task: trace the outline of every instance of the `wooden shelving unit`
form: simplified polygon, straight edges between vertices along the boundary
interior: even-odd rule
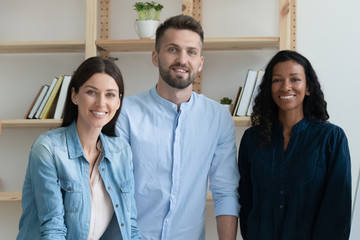
[[[86,39],[77,41],[35,41],[13,42],[0,42],[0,53],[8,54],[13,53],[41,53],[80,52],[85,54],[85,58],[97,55],[98,52],[102,53],[117,52],[131,52],[152,51],[154,48],[154,40],[135,39],[127,40],[110,40],[109,37],[109,9],[110,1],[100,1],[100,9],[98,10],[98,0],[86,0]],[[204,51],[211,51],[251,50],[272,49],[289,49],[296,50],[296,0],[279,0],[279,37],[243,37],[239,38],[235,37],[223,38],[206,38],[204,41]],[[0,120],[0,135],[2,129],[15,128],[55,128],[61,126],[61,120],[48,119],[42,120],[16,119]],[[182,5],[183,13],[192,16],[196,19],[201,22],[201,0],[182,0]],[[0,192],[0,202],[15,202],[21,200],[21,193],[15,192]],[[233,117],[235,126],[240,127],[246,127],[250,126],[250,117]],[[100,34],[100,39],[96,40],[97,36],[97,27],[99,21],[101,25]],[[197,92],[201,92],[201,76],[196,86],[200,88],[193,90]],[[213,201],[211,197],[208,197],[207,202]],[[101,12],[101,16],[98,20],[98,12]]]

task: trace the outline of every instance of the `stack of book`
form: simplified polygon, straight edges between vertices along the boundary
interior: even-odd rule
[[[254,100],[258,92],[258,87],[260,84],[262,80],[264,74],[264,70],[261,69],[257,70],[249,69],[246,76],[244,86],[240,86],[236,97],[235,103],[232,114],[234,116],[251,116]]]
[[[71,75],[62,75],[58,77],[55,77],[50,84],[45,84],[41,86],[29,108],[24,117],[26,119],[61,119],[63,114],[64,105],[66,97],[69,84],[71,79]]]

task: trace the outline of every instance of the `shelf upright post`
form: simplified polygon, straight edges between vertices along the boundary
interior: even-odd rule
[[[100,3],[100,40],[109,40],[110,38],[110,8],[111,0],[101,0]],[[105,50],[101,50],[100,52],[100,56],[104,58],[108,58],[110,57],[110,53],[109,52]]]
[[[97,55],[97,50],[95,42],[97,33],[97,0],[86,0],[86,29],[85,50],[85,59],[92,57]]]
[[[279,0],[280,11],[279,18],[280,43],[279,50],[286,50],[284,49],[292,50],[296,51],[296,0]]]
[[[202,4],[201,0],[182,0],[182,12],[184,15],[188,15],[193,17],[195,19],[201,23],[202,23]],[[193,83],[193,91],[199,93],[203,92],[202,91],[202,74],[203,73],[199,72],[194,82]]]

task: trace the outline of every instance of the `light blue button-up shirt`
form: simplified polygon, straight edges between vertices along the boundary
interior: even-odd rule
[[[75,121],[71,125],[46,132],[39,137],[33,145],[31,150],[22,193],[22,203],[23,213],[20,221],[18,239],[45,239],[54,240],[61,239],[78,240],[87,239],[89,234],[91,211],[91,196],[89,182],[89,164],[86,159],[77,133]],[[98,169],[107,192],[111,199],[115,213],[107,229],[101,239],[121,239],[125,240],[140,239],[140,235],[137,229],[135,201],[133,195],[133,173],[132,156],[129,144],[117,137],[109,137],[101,133],[100,138],[102,145],[101,162]]]
[[[233,121],[228,109],[216,102],[193,92],[189,101],[180,105],[179,112],[177,105],[160,97],[154,87],[149,91],[124,99],[122,110],[117,123],[117,129],[120,133],[130,144],[133,152],[134,160],[135,196],[138,213],[138,226],[143,239],[156,240],[160,239],[173,240],[198,240],[205,239],[205,209],[208,181],[214,198],[215,215],[231,215],[238,216],[239,208],[237,187],[239,182],[239,174],[237,168],[235,134]]]

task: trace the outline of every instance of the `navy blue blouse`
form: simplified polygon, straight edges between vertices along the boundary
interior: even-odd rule
[[[271,144],[259,148],[257,137],[257,127],[252,127],[246,130],[241,141],[239,152],[238,165],[241,177],[239,187],[241,209],[240,214],[240,225],[242,237],[246,240],[344,240],[349,238],[351,215],[351,176],[350,157],[347,139],[343,130],[339,127],[329,123],[323,123],[316,121],[310,121],[304,118],[293,127],[286,151],[284,151],[284,140],[281,126],[277,123],[274,127]]]

